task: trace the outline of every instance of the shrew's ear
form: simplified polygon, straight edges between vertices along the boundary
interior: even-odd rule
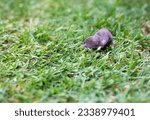
[[[93,42],[97,45],[99,45],[99,36],[95,35],[93,38]]]
[[[99,41],[97,37],[95,37],[94,36],[93,41],[96,45],[99,45]]]

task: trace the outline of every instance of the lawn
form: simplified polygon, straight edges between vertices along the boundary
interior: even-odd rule
[[[150,20],[150,0],[68,0],[0,0],[0,102],[150,102],[150,37],[142,31],[144,23]],[[112,32],[115,43],[115,48],[108,47],[100,52],[88,49],[84,49],[80,47],[84,40],[89,36],[94,34],[99,29],[104,27],[107,28]]]

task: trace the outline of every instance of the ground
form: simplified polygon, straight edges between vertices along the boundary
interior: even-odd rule
[[[8,0],[1,0],[0,3],[0,79],[0,102],[150,102],[150,36],[142,32],[143,24],[150,20],[150,4],[149,0],[103,0]],[[94,50],[84,49],[80,47],[83,42],[88,36],[93,35],[96,31],[103,27],[107,28],[112,32],[115,43],[115,47],[113,49],[109,47],[105,50],[99,52]]]

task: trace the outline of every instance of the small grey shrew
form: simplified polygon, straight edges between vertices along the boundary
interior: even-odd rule
[[[112,47],[114,47],[114,44],[111,32],[107,29],[105,28],[103,28],[99,30],[92,36],[88,37],[85,41],[83,45],[81,45],[81,47],[86,48],[96,49],[99,50],[104,48],[111,44]]]

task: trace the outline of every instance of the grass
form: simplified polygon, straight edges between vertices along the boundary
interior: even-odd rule
[[[0,102],[150,102],[150,37],[142,33],[142,28],[143,24],[150,19],[149,15],[150,11],[149,2],[148,0],[132,0],[129,5],[129,0],[124,1],[118,0],[109,0],[105,1],[99,0],[37,0],[1,0],[0,3],[0,79]],[[115,42],[115,49],[108,48],[104,51],[98,52],[91,50],[79,48],[80,46],[86,38],[102,27],[108,28],[113,34]]]

